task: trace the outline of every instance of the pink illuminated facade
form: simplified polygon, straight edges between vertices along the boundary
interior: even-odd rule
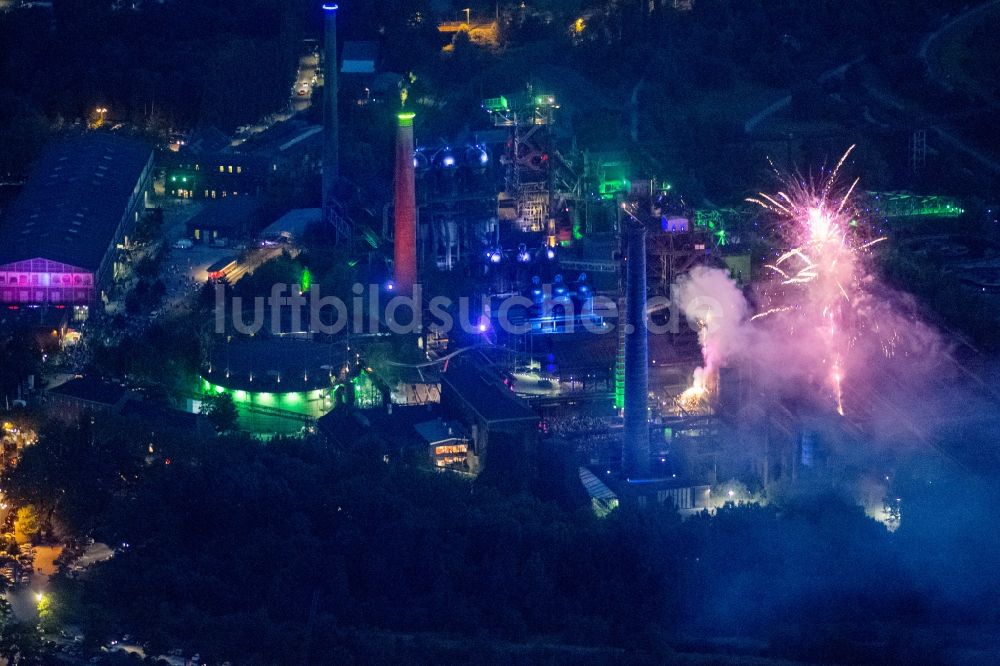
[[[110,302],[114,285],[129,274],[129,252],[135,227],[147,207],[153,171],[153,152],[148,145],[127,138],[97,133],[55,139],[42,154],[18,196],[5,211],[0,222],[0,303],[12,309],[28,306],[71,307],[83,314],[89,307]]]
[[[74,266],[44,259],[37,258],[29,260],[0,265],[0,302],[8,304],[60,304],[87,305],[94,300],[94,277],[93,273]]]

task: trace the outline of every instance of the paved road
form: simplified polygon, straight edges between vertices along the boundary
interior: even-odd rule
[[[216,248],[201,244],[188,249],[176,249],[171,247],[174,242],[185,237],[185,224],[202,208],[202,204],[192,200],[176,200],[165,198],[158,202],[164,210],[163,232],[164,242],[169,249],[167,259],[164,263],[161,277],[166,287],[166,294],[163,307],[168,310],[178,306],[207,280],[207,267],[224,257],[236,255],[236,251],[230,248]]]
[[[319,57],[315,54],[311,54],[300,57],[298,72],[291,98],[291,103],[292,109],[296,112],[304,111],[310,107],[312,99],[313,90],[319,76],[318,67]],[[298,95],[298,91],[303,87],[307,90],[305,95]]]
[[[289,101],[287,106],[256,123],[240,128],[233,145],[239,145],[254,135],[266,131],[275,124],[287,120],[295,114],[309,108],[312,103],[312,96],[317,83],[321,83],[322,78],[319,68],[319,60],[318,55],[311,53],[300,57],[295,81],[290,92]],[[299,96],[298,92],[304,85],[306,89],[305,94]]]
[[[35,571],[30,583],[26,586],[17,586],[6,594],[14,613],[20,620],[30,621],[37,617],[38,594],[44,594],[47,590],[50,577],[56,573],[56,566],[54,562],[62,550],[62,546],[37,546],[34,563]]]

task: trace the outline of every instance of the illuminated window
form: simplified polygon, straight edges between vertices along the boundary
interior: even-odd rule
[[[201,238],[201,230],[199,229],[195,229],[194,232],[194,236],[195,240],[200,240]]]
[[[238,174],[242,172],[242,167],[238,165],[236,168]]]
[[[221,173],[225,171],[225,169],[223,165],[220,165],[219,168],[219,172]]]
[[[460,444],[458,445],[444,445],[435,447],[435,454],[437,455],[467,453],[467,445]]]
[[[198,171],[200,170],[200,164],[195,163],[195,170]]]
[[[208,198],[209,194],[209,190],[205,189],[204,192],[204,197],[207,198]]]
[[[226,191],[222,191],[221,194],[222,197],[226,197],[227,196],[227,192]]]
[[[217,191],[213,190],[211,192],[211,198],[216,198],[216,192]]]
[[[234,166],[230,165],[228,167],[228,173],[233,173],[233,167]]]

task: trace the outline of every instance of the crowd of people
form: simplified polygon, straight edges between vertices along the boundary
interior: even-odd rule
[[[556,436],[576,436],[591,433],[603,433],[621,424],[621,419],[617,417],[607,416],[575,415],[546,418],[545,423],[545,429],[547,433]]]

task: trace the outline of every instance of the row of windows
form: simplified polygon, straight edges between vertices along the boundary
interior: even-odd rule
[[[242,166],[240,165],[219,165],[217,170],[221,173],[236,173],[238,174],[242,173]],[[200,171],[200,164],[197,163],[192,166],[195,171]],[[181,164],[179,168],[191,168],[191,165],[187,164]]]
[[[203,198],[224,198],[228,196],[238,196],[241,194],[237,191],[218,191],[205,189],[203,193]],[[171,195],[183,198],[192,198],[196,196],[195,191],[184,189],[178,189],[174,190],[171,190]]]
[[[33,273],[29,275],[23,274],[19,275],[0,273],[0,284],[19,285],[39,285],[46,286],[50,285],[54,286],[59,285],[90,285],[92,277],[87,274],[57,274]]]
[[[461,456],[448,456],[446,457],[438,458],[434,460],[436,467],[445,467],[464,463],[466,459]]]
[[[22,289],[1,289],[0,294],[0,301],[7,303],[86,303],[90,301],[92,293],[88,290],[54,289],[45,290],[39,289],[34,290]]]
[[[451,454],[466,453],[468,450],[468,444],[460,444],[458,445],[443,445],[435,447],[435,455],[439,456],[447,454]]]

